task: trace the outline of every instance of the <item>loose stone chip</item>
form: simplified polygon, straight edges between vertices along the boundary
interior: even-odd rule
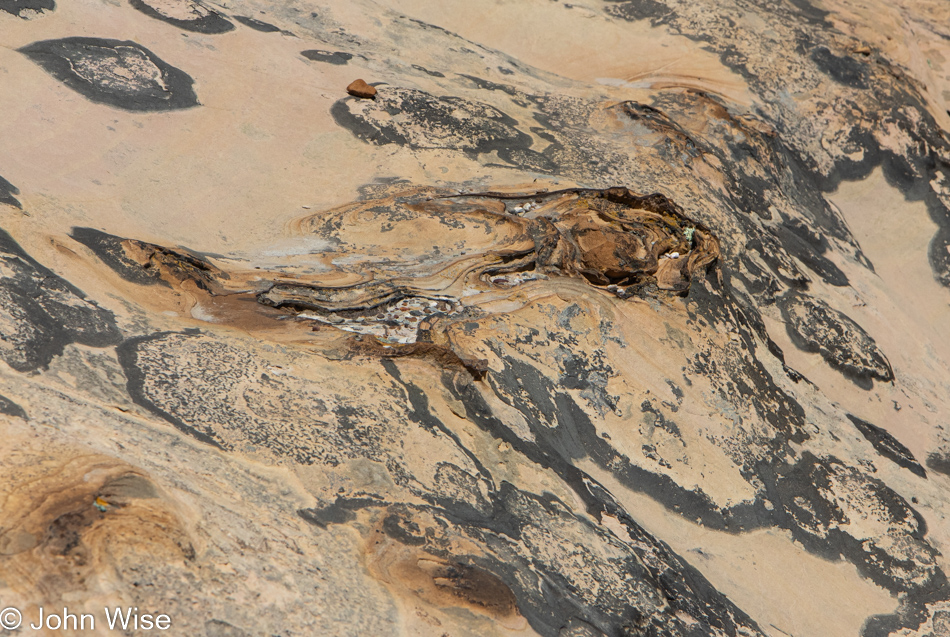
[[[366,99],[375,99],[377,91],[374,87],[369,85],[362,79],[357,79],[348,85],[346,89],[349,94],[356,97]]]

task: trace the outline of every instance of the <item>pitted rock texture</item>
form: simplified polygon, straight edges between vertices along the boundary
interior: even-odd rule
[[[937,0],[777,2],[659,0],[277,3],[266,0],[108,0],[63,4],[0,0],[0,139],[0,589],[0,600],[34,622],[40,607],[86,612],[127,605],[171,615],[174,635],[654,636],[943,637],[950,629],[950,344],[943,328],[950,322],[950,8]],[[346,95],[356,77],[376,89],[369,99]]]

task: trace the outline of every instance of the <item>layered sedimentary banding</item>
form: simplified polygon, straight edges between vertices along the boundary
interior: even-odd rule
[[[314,235],[333,246],[324,262],[372,280],[344,287],[329,287],[301,282],[277,282],[259,297],[262,303],[320,313],[321,321],[341,323],[327,316],[335,315],[368,323],[387,318],[388,308],[415,305],[439,307],[441,314],[461,302],[475,309],[478,298],[496,298],[499,292],[533,282],[536,295],[553,278],[574,277],[622,298],[651,286],[657,291],[686,293],[691,276],[716,260],[720,246],[711,233],[683,216],[672,202],[660,195],[638,196],[623,188],[604,190],[572,190],[550,193],[491,193],[438,196],[423,192],[361,202],[334,213],[309,217],[298,224],[299,231]],[[355,266],[340,263],[346,254]]]
[[[426,188],[357,203],[299,220],[296,231],[320,241],[327,249],[306,256],[323,265],[324,273],[308,272],[291,258],[271,265],[272,270],[239,270],[223,261],[220,268],[204,258],[132,240],[121,240],[87,229],[75,229],[72,236],[98,251],[100,257],[128,281],[180,285],[187,280],[210,295],[235,295],[258,289],[257,300],[264,305],[294,311],[298,317],[351,332],[373,335],[388,343],[412,343],[438,319],[478,314],[482,302],[507,297],[514,288],[531,285],[526,298],[552,293],[558,280],[569,276],[622,299],[647,292],[686,294],[693,275],[713,263],[719,256],[719,243],[709,230],[686,218],[674,203],[662,195],[639,196],[622,187],[603,190],[572,189],[558,192],[441,194]]]

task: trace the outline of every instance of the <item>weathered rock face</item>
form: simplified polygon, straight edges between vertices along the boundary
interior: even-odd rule
[[[109,628],[104,606],[168,614],[175,635],[423,635],[950,636],[950,349],[944,327],[950,322],[950,6],[925,0],[882,3],[631,0],[580,4],[543,0],[342,4],[144,0],[67,3],[0,1],[2,139],[0,160],[0,606],[20,609],[25,624],[2,634],[27,634],[41,611],[93,614],[96,634],[147,634],[148,630]]]

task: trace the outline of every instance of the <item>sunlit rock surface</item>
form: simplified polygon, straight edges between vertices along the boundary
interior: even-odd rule
[[[0,634],[60,634],[28,629],[41,609],[95,614],[95,635],[150,634],[156,631],[109,629],[102,609],[128,606],[172,618],[166,634],[214,637],[292,635],[784,636],[950,636],[950,64],[950,5],[936,0],[745,2],[499,0],[307,3],[171,0],[0,0],[0,531],[0,606],[20,609],[25,625]],[[350,91],[358,78],[377,90]]]

